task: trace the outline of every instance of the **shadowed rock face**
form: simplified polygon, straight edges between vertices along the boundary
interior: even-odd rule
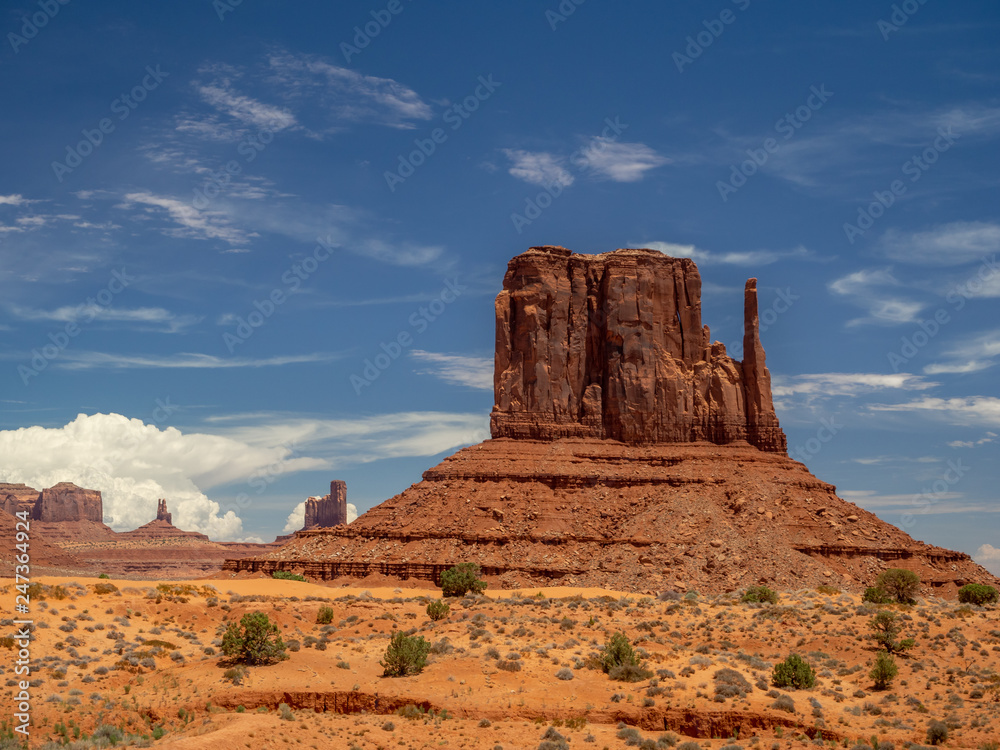
[[[598,255],[576,255],[563,247],[535,247],[511,260],[496,305],[495,404],[491,419],[492,436],[549,440],[572,437],[613,439],[632,444],[708,441],[723,444],[746,440],[763,451],[786,452],[786,440],[774,413],[768,372],[758,330],[756,279],[748,280],[745,295],[744,361],[729,358],[722,343],[710,343],[710,331],[701,321],[701,278],[693,260],[672,258],[651,250],[620,250]]]
[[[99,491],[83,489],[70,482],[60,482],[52,487],[42,490],[34,507],[33,518],[45,522],[84,521],[103,522],[103,512],[102,497]]]

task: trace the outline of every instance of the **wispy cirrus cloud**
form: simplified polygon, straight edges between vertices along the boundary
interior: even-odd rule
[[[936,387],[940,384],[926,380],[923,376],[905,373],[890,374],[874,373],[815,373],[792,376],[774,376],[772,390],[774,396],[808,395],[813,396],[857,396],[884,390],[920,391]]]
[[[646,144],[618,142],[611,138],[597,136],[581,149],[580,159],[597,179],[606,179],[617,182],[636,182],[642,180],[647,171],[670,163],[671,159],[660,154]]]
[[[846,323],[848,327],[869,324],[894,325],[913,322],[918,319],[919,313],[924,309],[925,305],[900,294],[903,285],[894,275],[891,268],[881,269],[862,269],[839,278],[829,283],[828,288],[835,294],[846,297],[857,306],[867,309],[868,313],[867,317],[853,318]]]
[[[22,321],[74,323],[97,321],[107,323],[133,324],[145,330],[153,329],[172,333],[183,330],[199,322],[201,317],[193,315],[180,315],[160,307],[126,308],[93,304],[83,304],[72,306],[64,306],[50,310],[39,309],[10,304],[9,309],[14,317]]]
[[[1000,427],[1000,398],[989,396],[970,396],[966,397],[941,398],[926,397],[899,404],[869,404],[866,408],[872,411],[885,412],[903,412],[927,415],[957,425],[981,425],[989,427]]]
[[[673,257],[690,258],[700,264],[724,264],[748,266],[768,265],[786,259],[810,260],[817,257],[807,248],[800,246],[788,251],[755,250],[745,251],[716,252],[703,249],[691,244],[681,244],[668,242],[654,241],[642,243],[632,243],[634,247],[653,249]]]
[[[946,374],[965,374],[977,372],[990,368],[996,364],[996,358],[1000,356],[1000,330],[995,330],[968,338],[945,352],[945,360],[929,364],[923,369],[924,373],[929,375]]]
[[[918,264],[941,266],[958,265],[976,261],[1000,251],[1000,225],[992,222],[974,221],[947,223],[920,230],[906,231],[890,228],[878,240],[877,247],[883,254],[895,260]]]
[[[298,364],[326,363],[336,360],[342,355],[335,353],[317,353],[302,355],[280,355],[258,358],[222,357],[200,353],[183,352],[169,355],[124,354],[82,351],[76,352],[67,350],[61,353],[54,366],[60,369],[75,370],[93,370],[104,369],[113,370],[136,369],[217,369],[275,367]]]
[[[413,350],[410,354],[412,358],[425,366],[417,371],[422,374],[429,374],[449,383],[487,391],[493,391],[494,359],[490,358],[429,352],[422,350]]]
[[[564,166],[566,162],[565,158],[548,152],[534,152],[517,149],[503,149],[504,153],[510,161],[511,165],[507,172],[513,176],[528,183],[544,186],[550,186],[557,185],[565,187],[573,184],[575,178]]]
[[[150,213],[164,213],[174,225],[165,227],[162,231],[171,236],[201,239],[217,239],[233,245],[244,244],[252,237],[259,236],[254,232],[249,232],[232,225],[227,215],[217,210],[199,210],[189,203],[170,196],[159,195],[146,191],[126,193],[118,207],[122,209],[132,209],[136,203],[149,208],[144,209]]]

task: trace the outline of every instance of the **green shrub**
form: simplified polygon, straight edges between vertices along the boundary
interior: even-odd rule
[[[614,667],[625,665],[639,666],[639,659],[627,637],[621,632],[616,632],[607,641],[602,651],[600,658],[603,671],[607,673]]]
[[[888,594],[881,588],[877,586],[866,588],[862,598],[864,602],[868,602],[876,604],[888,604],[892,601]]]
[[[267,664],[288,658],[285,645],[280,635],[278,626],[270,621],[267,615],[262,612],[246,613],[238,623],[230,623],[222,638],[222,650],[225,655],[245,664],[254,665]]]
[[[891,568],[881,573],[877,578],[876,585],[887,593],[895,602],[906,604],[915,603],[915,596],[919,589],[920,579],[913,571],[897,568]]]
[[[474,563],[462,563],[445,571],[441,575],[441,588],[444,596],[463,596],[470,591],[478,595],[487,589],[487,583],[479,579],[481,572],[480,567]]]
[[[927,733],[927,741],[932,745],[938,745],[946,741],[948,737],[948,731],[947,726],[944,722],[937,720],[931,720],[928,726]]]
[[[279,570],[272,571],[272,578],[282,580],[292,580],[304,582],[307,580],[302,575],[296,574],[289,571]]]
[[[996,603],[998,600],[998,592],[995,587],[987,585],[971,583],[961,587],[958,592],[958,600],[962,603],[970,603],[980,606],[990,603]]]
[[[246,669],[242,666],[230,667],[225,671],[223,677],[238,686],[241,685],[243,680],[247,673]]]
[[[111,577],[106,573],[102,573],[97,577],[100,579],[108,579]]]
[[[334,611],[332,607],[323,605],[319,608],[316,620],[316,624],[328,624],[332,623],[334,616]]]
[[[649,679],[653,676],[653,672],[641,665],[623,664],[611,668],[608,673],[610,678],[616,681],[632,683],[641,682]]]
[[[407,636],[401,631],[395,631],[389,645],[386,650],[383,659],[379,663],[384,669],[383,676],[392,677],[399,677],[418,674],[423,670],[427,662],[427,656],[430,649],[430,643],[420,636]]]
[[[873,631],[873,638],[879,646],[890,654],[902,653],[914,646],[915,642],[912,638],[897,640],[901,632],[898,615],[888,610],[878,611],[868,624]]]
[[[872,669],[869,674],[874,683],[876,689],[885,689],[889,684],[898,674],[898,668],[892,655],[887,650],[880,650],[877,654]]]
[[[119,591],[118,587],[110,583],[99,583],[94,585],[94,593],[102,595],[117,593]]]
[[[777,604],[779,599],[777,592],[766,586],[753,586],[748,588],[741,598],[741,602],[767,603]]]
[[[808,663],[796,654],[792,654],[786,660],[775,665],[772,675],[772,682],[776,687],[810,688],[815,685],[816,678],[815,671]]]
[[[450,606],[442,600],[436,600],[431,602],[427,605],[426,612],[432,621],[438,621],[447,617],[450,611]]]

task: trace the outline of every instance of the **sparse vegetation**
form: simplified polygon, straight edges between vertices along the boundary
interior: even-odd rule
[[[962,603],[970,603],[979,606],[983,606],[987,604],[995,604],[998,600],[998,592],[995,587],[988,585],[971,583],[961,587],[958,592],[958,600]]]
[[[272,578],[282,580],[291,580],[305,582],[306,580],[304,576],[289,571],[279,570],[272,571]]]
[[[897,568],[890,568],[879,575],[876,581],[877,587],[883,590],[890,598],[899,603],[906,604],[915,603],[915,596],[919,590],[920,580],[916,573],[909,570]]]
[[[450,611],[450,606],[442,600],[436,600],[429,603],[426,608],[427,615],[429,616],[432,621],[438,621],[447,617]]]
[[[441,584],[443,596],[448,597],[463,596],[468,593],[480,594],[487,589],[487,584],[479,578],[481,572],[479,566],[474,563],[462,563],[444,571],[441,575]]]
[[[748,588],[741,598],[741,602],[778,604],[779,599],[777,592],[767,586],[761,585]]]
[[[915,642],[913,638],[898,639],[901,632],[899,616],[894,612],[886,610],[880,610],[868,623],[869,628],[873,630],[873,638],[879,646],[890,654],[897,654],[905,652],[914,646]]]
[[[792,654],[782,662],[775,665],[772,674],[772,683],[778,687],[790,687],[798,689],[812,688],[816,681],[815,671],[806,661],[796,654]]]
[[[868,674],[873,681],[875,688],[880,690],[887,688],[890,683],[898,674],[898,668],[892,655],[887,650],[881,650],[877,652],[872,669]]]
[[[221,641],[222,652],[227,656],[247,665],[261,665],[268,664],[287,658],[286,649],[277,625],[271,622],[267,615],[261,612],[244,614],[239,623],[230,623]]]
[[[334,616],[334,611],[332,607],[324,605],[319,608],[316,619],[316,624],[324,624],[324,625],[332,623]]]
[[[425,668],[431,644],[420,636],[409,636],[400,631],[395,631],[382,659],[379,663],[384,669],[383,676],[392,677],[401,677],[418,674]]]
[[[928,743],[933,746],[939,745],[947,741],[948,737],[948,728],[945,722],[938,720],[931,720],[928,725],[926,735]]]

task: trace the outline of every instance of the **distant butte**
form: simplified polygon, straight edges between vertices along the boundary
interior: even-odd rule
[[[444,569],[464,561],[478,562],[495,587],[555,584],[644,591],[666,589],[722,592],[764,582],[785,589],[828,584],[859,592],[888,567],[906,567],[919,573],[927,592],[951,597],[965,582],[999,583],[967,555],[924,544],[836,495],[835,487],[819,480],[786,454],[787,442],[773,409],[770,379],[759,335],[755,278],[748,280],[744,294],[744,356],[735,361],[701,322],[701,278],[693,261],[646,250],[625,249],[598,255],[579,255],[559,246],[535,247],[511,260],[496,302],[495,403],[491,417],[492,439],[459,451],[422,475],[424,480],[367,512],[349,526],[299,531],[285,546],[264,555],[225,562],[228,571],[267,572],[293,569],[324,580],[368,578],[371,582],[413,578],[436,582]]]

